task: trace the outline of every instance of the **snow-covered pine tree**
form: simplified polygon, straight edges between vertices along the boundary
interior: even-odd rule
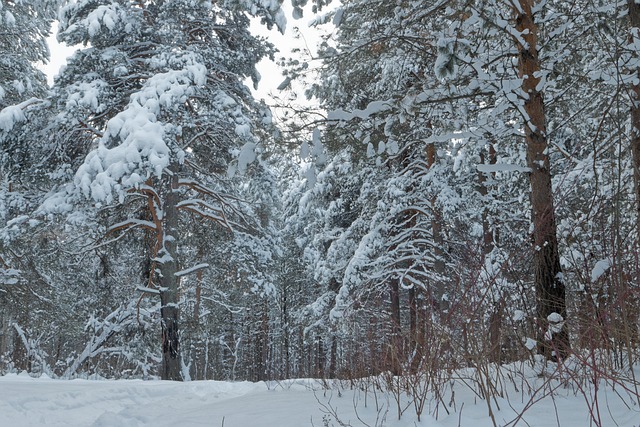
[[[321,291],[309,311],[318,314],[331,312],[334,321],[357,307],[370,326],[373,318],[383,326],[383,343],[352,351],[371,359],[360,361],[363,366],[374,360],[375,369],[398,371],[397,362],[405,363],[404,355],[414,351],[403,343],[416,343],[417,304],[424,313],[437,306],[442,309],[446,286],[443,274],[446,254],[443,211],[461,213],[460,199],[448,184],[451,158],[444,154],[451,149],[450,138],[440,138],[440,134],[455,130],[451,117],[451,102],[446,91],[435,90],[431,92],[441,103],[419,111],[417,98],[425,84],[437,88],[437,80],[424,76],[433,65],[435,57],[429,49],[430,41],[425,36],[446,25],[440,13],[442,3],[433,7],[432,14],[419,12],[419,6],[401,3],[348,1],[330,19],[322,18],[318,22],[332,21],[337,27],[336,46],[328,40],[321,53],[324,63],[319,82],[310,89],[311,94],[318,97],[329,112],[329,126],[321,139],[328,152],[328,161],[308,195],[301,198],[300,214],[324,211],[323,218],[309,213],[304,243]],[[365,306],[362,301],[384,305],[384,312],[374,305]],[[347,333],[346,340],[363,341]]]
[[[49,52],[46,41],[50,31],[51,23],[55,14],[55,2],[47,0],[41,1],[27,1],[3,2],[0,6],[0,178],[0,217],[2,226],[15,212],[9,213],[10,206],[15,205],[10,199],[20,185],[14,185],[13,181],[21,181],[22,176],[16,176],[29,165],[28,154],[29,148],[24,138],[19,138],[19,126],[26,118],[26,113],[34,108],[34,104],[42,103],[38,99],[44,96],[47,88],[46,77],[36,65],[46,63],[49,59]]]
[[[620,114],[616,102],[620,79],[616,79],[616,67],[605,63],[619,63],[618,48],[603,46],[616,37],[611,33],[616,6],[602,2],[514,2],[510,8],[502,2],[486,1],[467,5],[459,11],[446,35],[454,34],[452,51],[458,66],[456,75],[447,76],[447,87],[455,96],[468,88],[472,90],[471,98],[479,113],[469,122],[476,139],[491,144],[497,164],[478,167],[493,188],[494,207],[510,209],[511,214],[494,215],[503,248],[511,259],[521,259],[524,273],[519,279],[526,282],[532,276],[536,289],[536,312],[530,312],[532,324],[537,331],[538,350],[548,357],[566,352],[569,344],[567,326],[578,321],[566,321],[567,306],[579,304],[580,292],[569,295],[567,289],[574,292],[591,286],[584,282],[585,248],[590,247],[592,256],[610,243],[588,232],[589,242],[581,241],[581,230],[607,218],[619,218],[621,188],[626,162],[614,152],[614,144],[604,143],[602,139],[613,141],[621,137]],[[526,191],[521,178],[499,187],[494,176],[504,176],[510,172],[526,172],[529,179]],[[532,255],[524,255],[518,247],[526,243],[526,232],[534,242]],[[528,218],[513,210],[514,204],[532,209]],[[618,188],[605,197],[598,188],[606,179],[608,188]],[[520,218],[520,228],[504,227],[510,218]],[[496,272],[497,258],[488,258],[493,266],[486,270]],[[530,223],[530,229],[522,228],[522,219]],[[567,267],[568,275],[560,272],[561,267]],[[524,193],[529,194],[529,200],[521,199]],[[573,286],[565,288],[562,279]],[[614,54],[601,56],[603,50]],[[561,220],[554,220],[559,212]]]
[[[19,0],[10,2],[3,2],[0,6],[0,26],[1,30],[0,39],[0,110],[10,105],[14,105],[33,96],[42,97],[47,87],[46,76],[37,66],[49,61],[49,51],[46,40],[50,32],[51,24],[55,15],[56,0],[36,0],[32,1]]]
[[[518,51],[518,77],[522,79],[521,89],[522,103],[518,106],[524,122],[524,133],[531,190],[530,197],[532,213],[534,256],[533,266],[538,320],[541,324],[543,333],[539,337],[539,352],[549,359],[565,357],[569,350],[569,338],[567,326],[566,291],[561,269],[557,233],[555,206],[551,180],[551,169],[548,152],[547,119],[544,108],[544,83],[538,43],[539,34],[538,17],[542,12],[534,0],[519,0],[519,4],[514,6],[512,13],[516,14],[515,30],[522,35],[515,40]]]
[[[269,114],[255,102],[242,82],[247,77],[256,79],[255,64],[271,52],[270,47],[250,34],[248,13],[260,15],[270,24],[284,24],[277,3],[234,1],[219,2],[176,0],[172,1],[110,1],[80,0],[69,3],[62,9],[59,38],[70,45],[81,44],[86,46],[75,54],[56,82],[53,99],[60,112],[57,117],[60,152],[68,161],[66,171],[72,172],[72,182],[63,185],[42,204],[40,214],[65,213],[72,221],[96,223],[96,213],[109,212],[105,233],[115,239],[134,230],[144,231],[148,237],[150,263],[146,283],[139,286],[144,294],[159,294],[162,330],[162,378],[176,380],[186,377],[180,353],[180,281],[203,266],[185,265],[182,260],[183,247],[189,247],[190,230],[201,218],[213,227],[250,234],[259,234],[254,207],[242,200],[240,188],[250,175],[251,163],[260,152],[259,128],[268,125]]]
[[[555,239],[551,185],[552,172],[559,173],[574,153],[561,148],[568,134],[598,135],[594,122],[607,126],[609,122],[587,119],[584,126],[577,125],[580,107],[594,118],[603,100],[588,92],[578,92],[577,78],[569,69],[584,66],[571,52],[578,52],[577,39],[594,36],[598,21],[587,17],[603,8],[585,3],[579,8],[559,2],[523,3],[513,9],[500,2],[417,2],[396,4],[350,1],[334,15],[338,28],[338,45],[325,48],[326,77],[311,91],[325,101],[331,118],[338,123],[324,141],[329,150],[338,150],[363,140],[371,156],[379,156],[394,173],[405,172],[402,191],[395,191],[385,203],[402,205],[402,193],[422,192],[419,197],[426,208],[425,224],[431,223],[431,241],[435,248],[417,252],[436,253],[441,249],[436,241],[448,243],[447,263],[461,262],[460,268],[451,269],[464,276],[453,281],[473,285],[477,278],[468,265],[484,270],[474,305],[490,299],[498,308],[488,310],[483,320],[507,318],[504,306],[528,307],[527,276],[536,277],[538,313],[530,312],[531,325],[539,331],[540,351],[549,356],[568,347],[565,318],[566,312],[558,246]],[[392,242],[394,224],[409,224],[396,215],[385,216],[378,208],[380,222],[369,230],[385,230],[392,234],[380,238]],[[388,148],[396,146],[401,154],[414,148],[409,167],[395,169]],[[429,165],[429,151],[439,154],[434,169],[412,184],[408,172],[420,170],[418,164]],[[529,243],[529,224],[538,238],[537,265],[520,249]],[[543,131],[531,122],[531,115],[540,114],[545,103],[549,130]],[[531,34],[539,30],[540,43],[531,62],[527,51],[537,39],[525,40],[518,34]],[[444,239],[433,234],[439,213],[435,207],[444,211]],[[469,248],[478,246],[486,261],[469,264]],[[543,150],[535,142],[523,144],[523,138],[532,138],[541,131],[547,144]],[[532,218],[521,214],[531,206],[526,194],[543,204],[532,208]],[[505,343],[499,338],[488,346],[496,350],[496,361]],[[531,16],[540,27],[520,28]],[[539,68],[517,71],[517,57],[525,65]],[[396,248],[409,246],[382,245],[390,255]],[[364,266],[368,258],[360,255],[352,257]],[[559,175],[556,184],[576,174]],[[516,352],[523,346],[511,337]],[[398,319],[397,301],[390,309]],[[420,234],[399,233],[410,237],[404,244]],[[360,286],[368,274],[353,281]],[[548,342],[546,336],[555,336],[557,341]],[[381,257],[379,252],[372,259],[394,259]],[[560,161],[545,164],[551,157]],[[479,238],[469,243],[468,235]],[[430,268],[437,271],[435,260]]]
[[[570,120],[558,139],[564,149],[571,153],[571,168],[567,173],[556,178],[566,188],[559,200],[568,199],[570,203],[560,203],[559,210],[564,217],[558,234],[567,236],[565,255],[562,260],[568,278],[578,284],[574,303],[580,330],[575,346],[579,348],[590,348],[595,341],[605,341],[628,359],[632,354],[628,351],[637,334],[638,300],[633,291],[638,271],[636,265],[638,216],[626,214],[632,211],[637,212],[637,134],[634,129],[637,124],[638,111],[634,106],[637,90],[637,40],[634,19],[638,7],[631,2],[586,2],[578,20],[569,21],[590,43],[573,42],[582,50],[571,61],[560,61],[555,68],[562,68],[570,75],[578,68],[586,78],[586,83],[580,86],[563,106],[565,110],[581,111],[580,119]],[[594,329],[593,318],[599,319]],[[576,141],[590,141],[581,145]]]
[[[0,232],[0,320],[0,357],[7,355],[17,349],[13,344],[19,340],[12,326],[19,316],[22,322],[25,312],[19,307],[25,307],[29,292],[26,286],[30,268],[23,258],[17,257],[21,250],[19,242],[9,243],[12,239],[4,233],[6,224],[28,211],[34,190],[31,175],[31,154],[33,141],[24,130],[24,122],[34,108],[42,106],[47,85],[45,75],[36,67],[49,60],[49,53],[46,41],[55,12],[57,2],[52,0],[27,1],[19,0],[0,3]]]

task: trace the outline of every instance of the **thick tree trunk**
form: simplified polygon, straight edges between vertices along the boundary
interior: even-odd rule
[[[177,239],[178,217],[177,206],[179,197],[177,192],[178,182],[177,174],[175,172],[169,179],[169,187],[164,195],[161,220],[162,228],[158,233],[160,248],[156,257],[156,262],[159,272],[158,283],[160,288],[162,333],[162,364],[161,379],[166,380],[182,381],[179,341],[179,278],[175,275],[178,270],[177,253]]]
[[[538,322],[540,327],[540,334],[538,338],[538,351],[549,359],[566,355],[569,348],[569,341],[565,319],[566,318],[565,287],[561,271],[556,230],[549,158],[547,154],[547,140],[543,93],[538,86],[540,82],[539,74],[541,70],[538,55],[538,30],[532,11],[535,0],[519,0],[520,10],[516,12],[516,29],[521,33],[525,44],[518,43],[519,59],[519,73],[523,80],[522,89],[525,94],[524,109],[526,113],[525,134],[528,166],[531,170],[530,175],[534,252],[534,264]]]

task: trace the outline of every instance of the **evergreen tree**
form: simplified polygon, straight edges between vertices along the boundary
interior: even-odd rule
[[[188,243],[189,230],[196,219],[209,220],[215,227],[251,234],[259,233],[260,224],[255,220],[254,207],[242,201],[240,189],[249,176],[250,164],[259,152],[259,128],[269,120],[265,109],[254,102],[241,80],[247,77],[257,78],[254,66],[262,57],[270,54],[270,47],[249,33],[245,6],[274,23],[278,8],[257,8],[246,2],[217,4],[190,1],[132,2],[85,0],[71,3],[61,11],[60,38],[68,44],[91,44],[75,54],[56,82],[54,100],[60,109],[57,122],[61,154],[71,163],[73,182],[63,185],[41,205],[41,214],[65,213],[75,220],[81,218],[85,225],[100,222],[96,216],[100,211],[113,212],[105,231],[106,235],[118,236],[136,229],[146,231],[149,262],[146,282],[140,286],[143,293],[159,294],[162,332],[162,379],[183,379],[180,350],[180,280],[198,268],[181,262]]]
[[[44,104],[43,98],[47,87],[45,75],[36,67],[40,63],[44,63],[50,59],[46,41],[55,12],[56,1],[4,1],[0,6],[0,192],[0,230],[33,207],[32,155],[32,139],[25,137],[24,122],[31,112]],[[18,338],[13,326],[18,318],[23,319],[25,314],[19,308],[25,306],[33,289],[28,289],[30,264],[34,261],[19,256],[23,253],[19,243],[13,241],[5,233],[1,233],[0,244],[0,358],[19,349]]]
[[[33,96],[40,97],[44,95],[47,86],[45,74],[37,68],[38,64],[46,63],[49,59],[49,52],[46,39],[49,35],[51,23],[55,15],[56,1],[48,0],[25,1],[20,0],[12,2],[3,2],[0,6],[0,27],[2,31],[0,39],[0,110],[8,106],[17,104]]]

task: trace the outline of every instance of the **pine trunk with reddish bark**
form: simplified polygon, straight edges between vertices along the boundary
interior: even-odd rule
[[[522,79],[522,88],[525,96],[524,109],[526,114],[524,127],[526,146],[527,162],[530,169],[531,203],[532,210],[531,219],[533,223],[534,266],[538,324],[540,329],[538,340],[538,352],[548,359],[565,357],[569,349],[569,340],[566,323],[565,285],[562,276],[556,231],[556,226],[548,149],[543,92],[539,86],[541,69],[538,54],[538,29],[533,12],[534,0],[519,0],[519,10],[516,10],[516,29],[522,36],[524,43],[517,42],[519,74]],[[562,323],[550,323],[550,319],[560,319],[557,315],[562,316]]]

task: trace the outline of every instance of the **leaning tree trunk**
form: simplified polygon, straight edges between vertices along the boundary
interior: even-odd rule
[[[569,344],[566,321],[565,287],[561,270],[554,212],[554,204],[551,181],[550,164],[547,152],[548,147],[546,129],[543,92],[539,86],[541,69],[538,54],[538,30],[532,9],[536,0],[519,0],[519,8],[516,12],[516,28],[526,43],[517,42],[519,71],[525,96],[524,106],[525,116],[525,134],[527,161],[530,171],[531,198],[533,231],[535,284],[538,320],[540,329],[538,340],[538,352],[547,358],[562,357],[568,352]]]
[[[178,182],[177,172],[168,178],[169,184],[164,195],[164,202],[162,208],[162,214],[157,222],[161,224],[162,229],[158,230],[159,248],[155,262],[160,273],[158,279],[161,303],[162,341],[162,364],[161,379],[166,380],[182,381],[179,341],[179,278],[176,274],[178,270],[177,255],[177,239],[178,217],[177,206],[179,197],[177,192]]]

